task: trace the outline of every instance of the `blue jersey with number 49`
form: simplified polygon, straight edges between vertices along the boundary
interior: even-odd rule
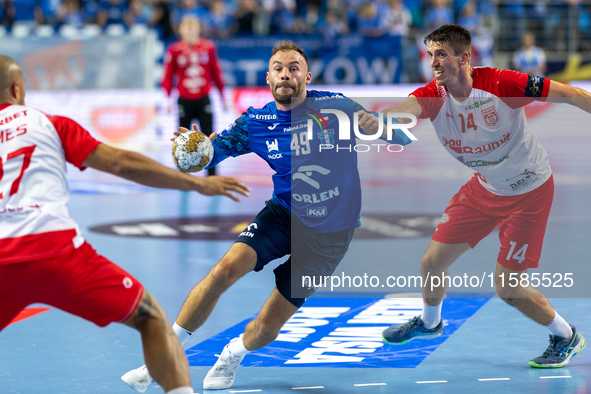
[[[261,109],[250,108],[212,141],[214,146],[214,157],[208,168],[215,166],[224,159],[253,152],[265,160],[274,171],[273,180],[274,186],[273,199],[292,211],[300,221],[316,233],[326,233],[359,227],[359,218],[361,206],[361,189],[353,129],[353,113],[364,110],[362,106],[338,93],[315,91],[308,91],[306,100],[290,111],[278,110],[275,102],[268,103]],[[350,121],[349,140],[339,138],[339,120],[336,114],[323,113],[322,109],[341,111]],[[404,145],[411,141],[405,136],[397,133],[392,143]],[[308,129],[312,126],[311,139]]]

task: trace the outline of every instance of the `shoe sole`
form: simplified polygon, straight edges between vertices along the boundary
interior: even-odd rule
[[[583,350],[586,346],[586,342],[585,338],[581,334],[581,340],[577,346],[573,350],[570,356],[565,359],[562,363],[556,364],[549,364],[545,365],[536,363],[532,361],[529,361],[529,366],[533,368],[542,368],[546,369],[553,368],[561,368],[569,363],[571,359]]]
[[[381,336],[384,343],[391,345],[402,345],[407,343],[414,339],[431,339],[442,335],[443,331],[443,328],[442,330],[436,333],[432,334],[417,336],[413,337],[408,340],[400,342],[391,342],[384,338],[383,333]]]

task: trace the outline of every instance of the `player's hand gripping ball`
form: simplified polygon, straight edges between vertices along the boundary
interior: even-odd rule
[[[173,142],[172,152],[173,160],[179,169],[184,172],[195,172],[199,171],[208,165],[212,160],[214,153],[214,148],[209,138],[200,132],[194,131],[180,133]]]

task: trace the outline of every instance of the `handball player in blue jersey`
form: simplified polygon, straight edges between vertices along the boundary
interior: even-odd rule
[[[274,269],[277,284],[256,318],[247,325],[244,333],[225,346],[218,360],[204,380],[204,389],[225,389],[232,386],[238,365],[247,353],[265,346],[276,338],[281,328],[313,292],[323,276],[331,275],[346,253],[356,227],[360,227],[361,191],[356,152],[351,148],[356,143],[352,129],[350,140],[339,140],[339,122],[336,114],[329,115],[321,109],[343,111],[351,120],[358,112],[359,122],[367,130],[373,129],[379,123],[376,114],[367,112],[357,103],[338,93],[307,90],[306,86],[311,80],[306,54],[292,41],[281,41],[275,45],[269,63],[267,78],[274,100],[261,109],[250,108],[232,124],[212,139],[215,151],[210,168],[225,159],[253,152],[264,159],[275,172],[273,176],[274,189],[272,198],[240,235],[227,253],[189,294],[173,327],[182,344],[206,321],[221,294],[240,278],[250,272],[262,270],[271,261],[289,255],[289,259]],[[153,382],[144,367],[139,367],[121,378],[133,388],[141,392]],[[396,132],[389,143],[407,145],[411,140],[403,133]],[[322,115],[320,124],[313,122],[311,139],[308,130],[308,120]],[[318,279],[305,282],[305,277]]]

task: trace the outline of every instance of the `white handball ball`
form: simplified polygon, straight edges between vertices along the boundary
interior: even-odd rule
[[[190,131],[181,133],[173,142],[172,152],[173,160],[179,169],[184,172],[195,172],[199,171],[208,165],[212,161],[214,153],[214,149],[212,144],[208,137],[199,132]]]

